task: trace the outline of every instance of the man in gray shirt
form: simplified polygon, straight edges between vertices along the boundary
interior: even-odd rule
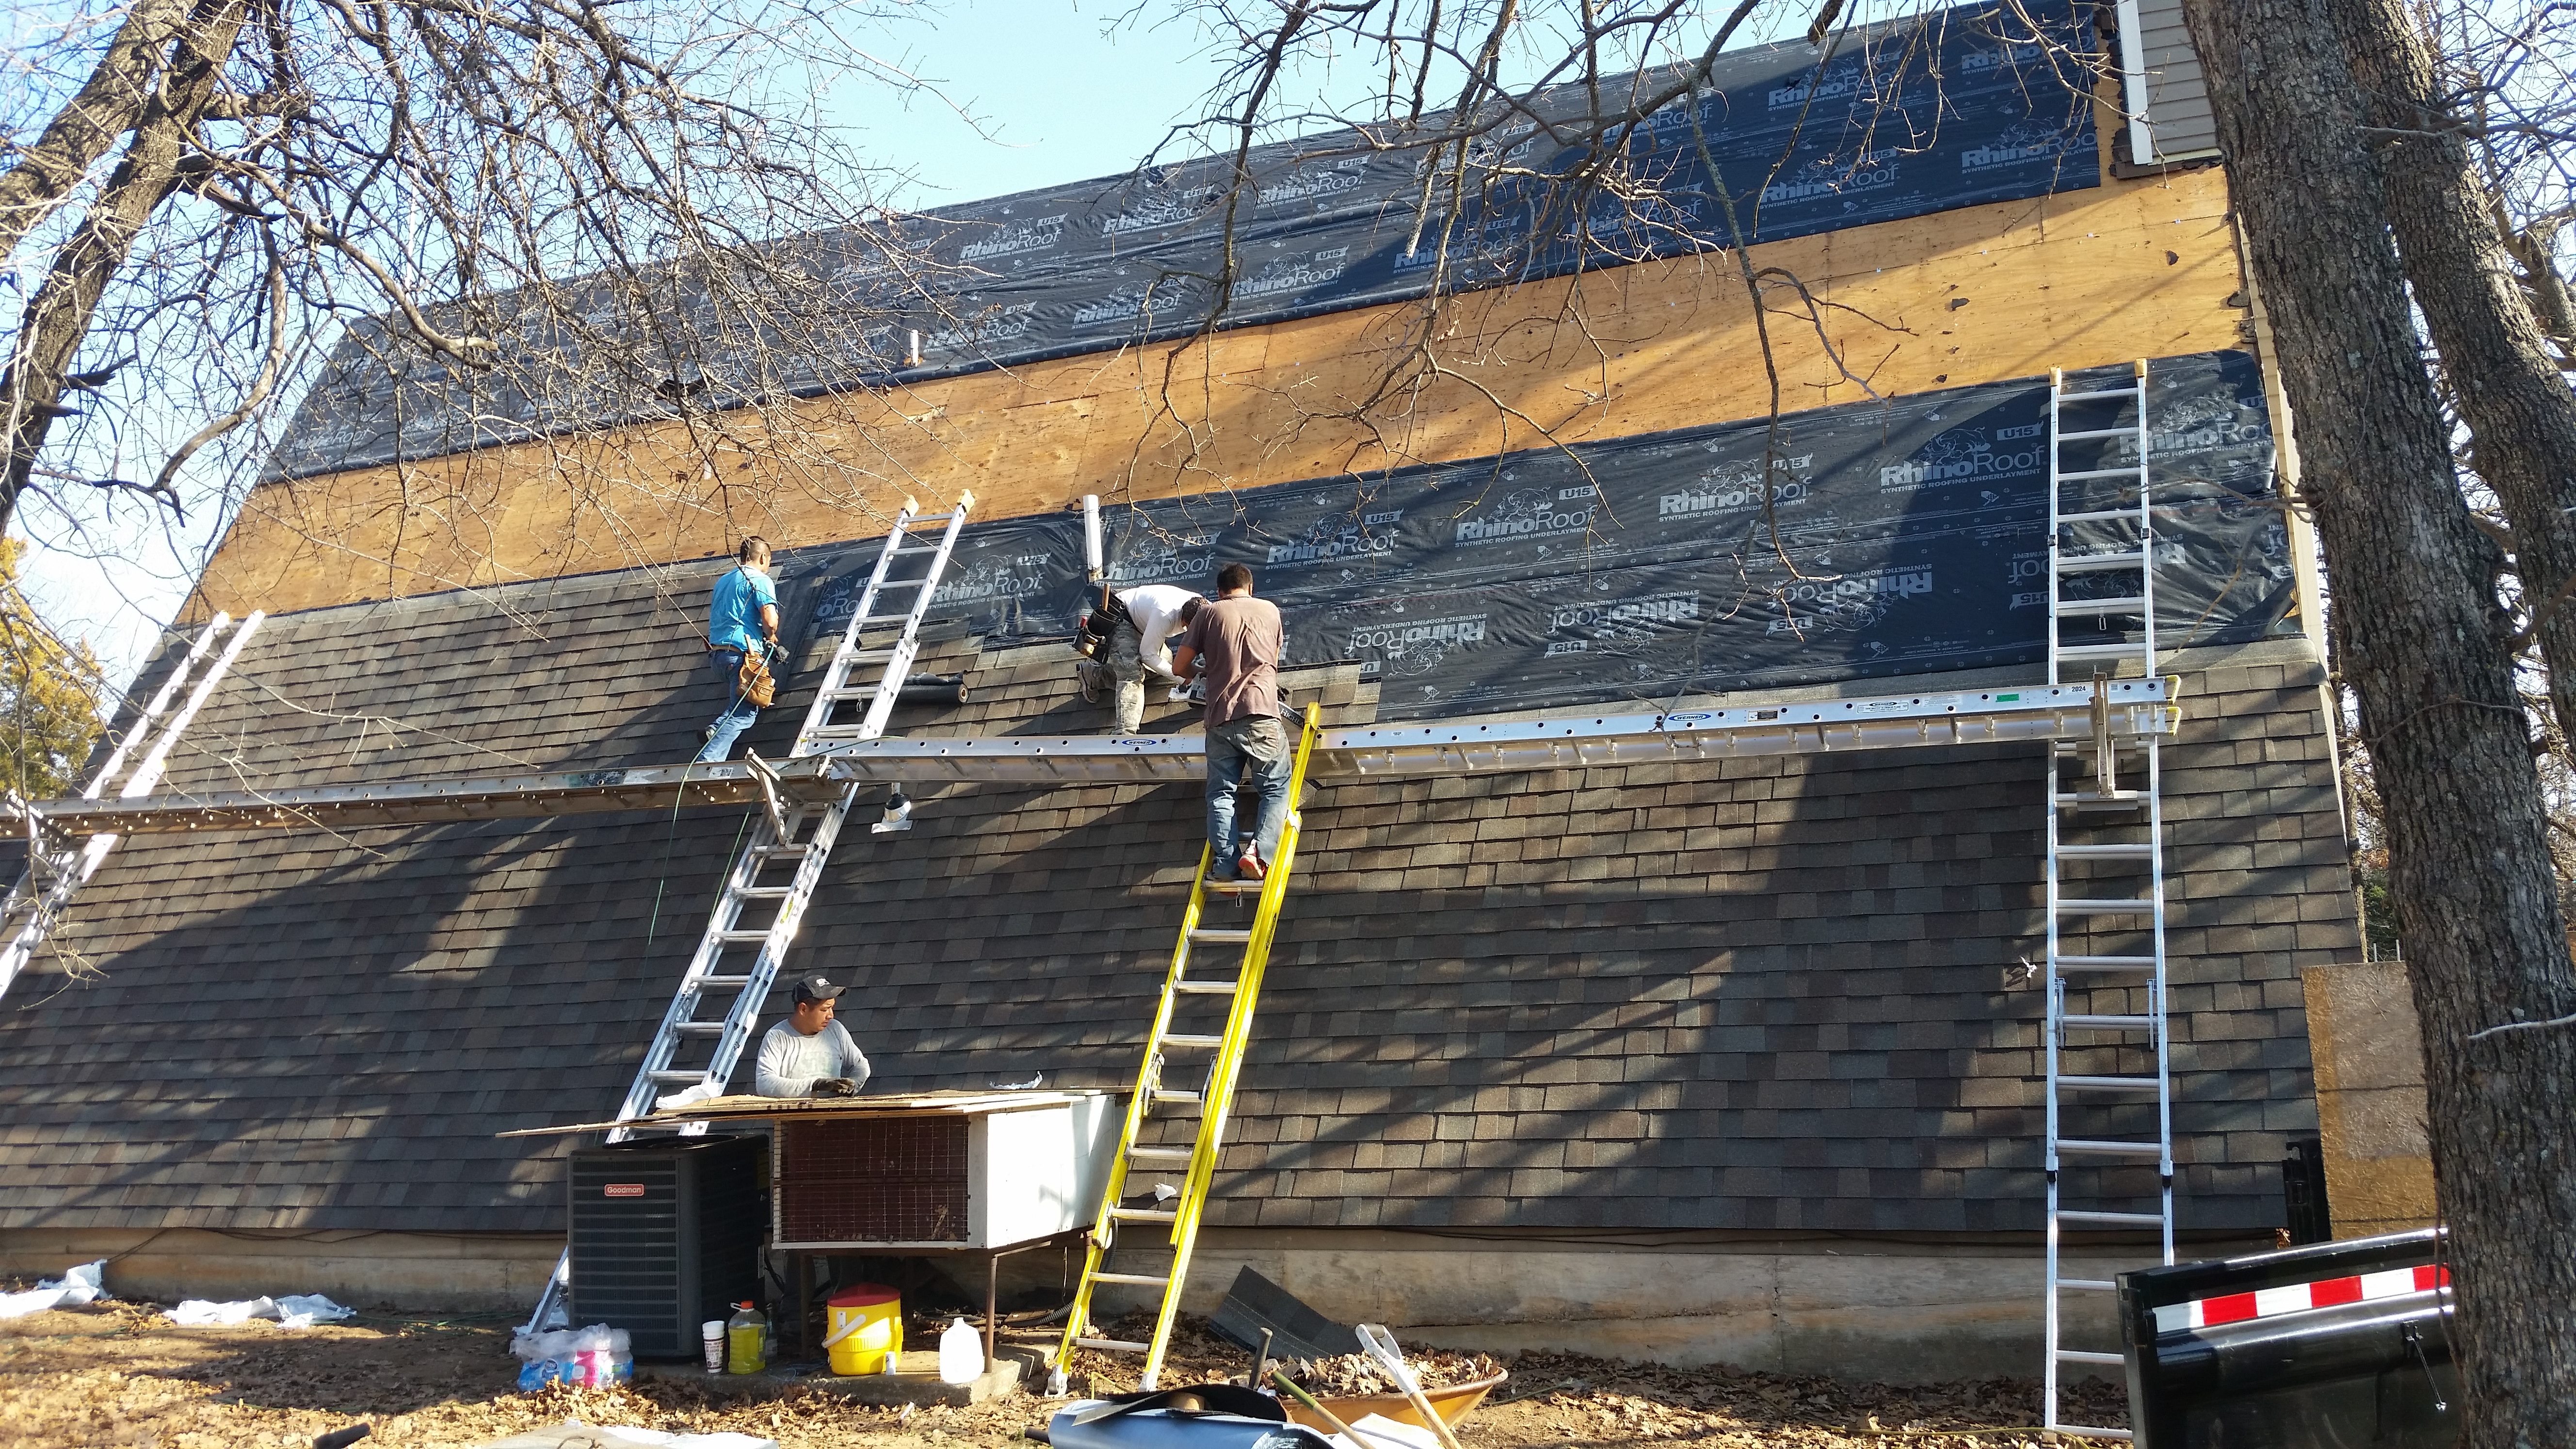
[[[1252,597],[1252,572],[1242,563],[1230,563],[1218,574],[1219,599],[1198,609],[1174,655],[1175,668],[1186,681],[1194,665],[1206,675],[1208,686],[1205,718],[1208,832],[1212,850],[1212,876],[1220,880],[1264,878],[1288,814],[1292,757],[1279,709],[1277,666],[1282,646],[1282,620],[1276,605]],[[1236,795],[1247,784],[1257,793],[1258,811],[1252,833],[1238,834]]]
[[[762,1039],[757,1059],[756,1093],[767,1097],[847,1096],[856,1094],[870,1077],[870,1066],[845,1029],[834,1020],[837,998],[844,988],[815,973],[796,982],[792,1015],[776,1023]]]

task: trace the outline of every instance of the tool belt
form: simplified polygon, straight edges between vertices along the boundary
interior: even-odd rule
[[[1110,641],[1118,625],[1132,622],[1132,617],[1124,603],[1103,583],[1100,604],[1085,611],[1078,621],[1073,643],[1074,652],[1087,659],[1099,661],[1106,659]]]
[[[742,657],[736,673],[736,693],[739,698],[761,708],[766,708],[774,702],[777,682],[770,666],[770,656],[775,646],[763,644],[739,648]],[[738,648],[733,645],[710,645],[710,651]]]

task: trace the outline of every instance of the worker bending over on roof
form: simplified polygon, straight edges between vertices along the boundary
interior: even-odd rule
[[[1125,612],[1112,629],[1107,662],[1115,683],[1115,733],[1134,734],[1141,729],[1146,692],[1145,675],[1147,668],[1166,675],[1178,675],[1169,648],[1170,641],[1185,629],[1206,601],[1194,592],[1176,585],[1146,584],[1116,594]]]
[[[844,1028],[834,1020],[837,998],[844,988],[815,973],[796,982],[792,1015],[776,1023],[763,1037],[756,1063],[756,1093],[766,1097],[850,1096],[862,1089],[872,1072],[869,1063]]]
[[[1286,818],[1292,761],[1288,738],[1280,717],[1277,672],[1282,646],[1283,623],[1277,606],[1252,596],[1252,572],[1242,563],[1230,563],[1219,572],[1219,598],[1197,610],[1174,657],[1177,672],[1186,680],[1195,668],[1207,677],[1205,720],[1208,830],[1214,879],[1263,878],[1272,859]],[[1257,793],[1258,811],[1252,832],[1238,831],[1236,795],[1246,784]]]

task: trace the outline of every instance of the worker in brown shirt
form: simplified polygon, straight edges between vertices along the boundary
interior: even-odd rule
[[[1277,668],[1282,646],[1282,620],[1277,606],[1252,596],[1252,572],[1242,563],[1230,563],[1218,575],[1219,599],[1198,609],[1173,655],[1176,672],[1186,681],[1195,669],[1206,676],[1205,747],[1207,767],[1207,812],[1213,876],[1220,880],[1263,878],[1273,857],[1288,812],[1291,754],[1279,710]],[[1258,808],[1252,832],[1238,834],[1236,793],[1247,784],[1257,793]]]

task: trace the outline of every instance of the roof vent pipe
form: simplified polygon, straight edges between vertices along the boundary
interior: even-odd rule
[[[1104,550],[1099,499],[1097,495],[1084,495],[1082,499],[1083,531],[1087,578],[1092,581],[1101,580],[1104,572]]]

